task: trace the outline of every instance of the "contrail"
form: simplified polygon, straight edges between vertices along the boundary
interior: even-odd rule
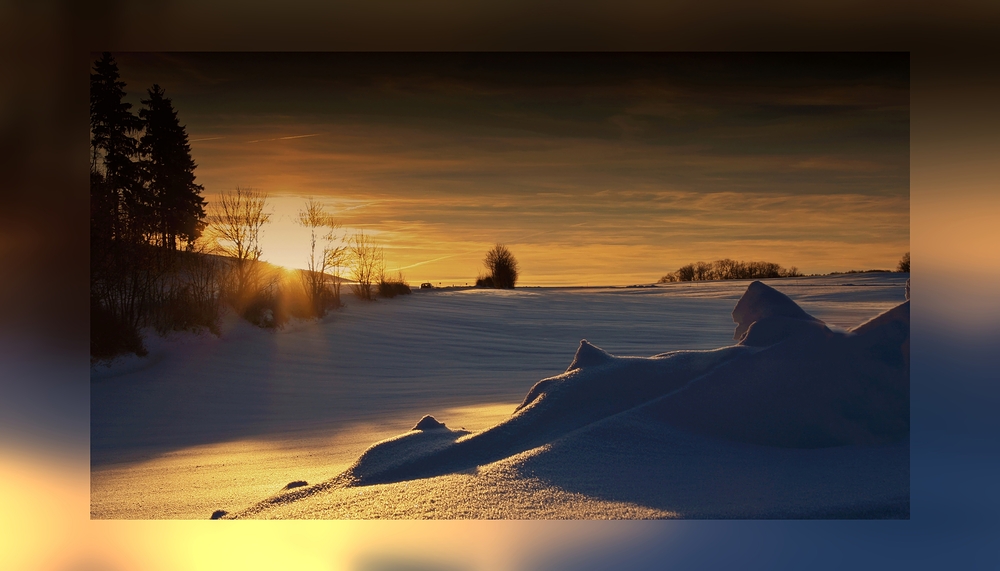
[[[210,141],[212,140],[224,139],[226,137],[208,137],[210,138],[206,138],[192,139],[188,141],[190,142]]]
[[[420,266],[425,264],[443,260],[457,256],[464,255],[476,252],[480,250],[475,250],[448,255],[429,260],[418,262],[407,266],[395,268],[398,270],[408,269]]]
[[[340,212],[347,211],[365,207],[370,206],[374,204],[378,204],[378,202],[371,202],[345,207],[341,208],[337,211]]]
[[[309,134],[290,136],[275,138],[266,139],[262,139],[247,141],[247,143],[267,142],[268,141],[285,140],[312,137],[321,135],[324,133],[317,133],[313,134]]]

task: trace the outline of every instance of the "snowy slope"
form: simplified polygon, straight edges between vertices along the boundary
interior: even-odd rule
[[[732,313],[739,344],[709,351],[676,351],[647,358],[616,357],[583,340],[566,372],[535,384],[511,417],[483,431],[452,430],[426,417],[410,431],[370,447],[347,471],[317,485],[281,492],[231,517],[909,517],[908,301],[850,331],[828,327],[781,293],[757,281],[747,287]]]

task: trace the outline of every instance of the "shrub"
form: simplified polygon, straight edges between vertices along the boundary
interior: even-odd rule
[[[519,269],[518,263],[513,255],[505,245],[498,243],[489,251],[488,251],[484,260],[484,264],[489,273],[493,287],[498,288],[514,288],[518,277]],[[479,279],[476,284],[479,285]]]
[[[109,359],[121,354],[133,353],[139,356],[144,356],[148,353],[144,346],[142,338],[137,327],[118,317],[111,311],[103,307],[99,300],[92,296],[91,300],[90,323],[90,349],[92,361]]]
[[[190,286],[182,286],[165,294],[154,311],[154,317],[155,327],[158,333],[162,334],[172,330],[186,330],[193,331],[204,327],[216,335],[220,335],[219,322],[219,306],[216,299],[210,298],[198,298]]]
[[[157,285],[155,298],[150,317],[153,325],[160,334],[173,330],[195,330],[205,328],[217,335],[221,334],[219,328],[222,264],[219,258],[200,251],[174,252],[175,258],[171,272],[161,277]]]
[[[398,273],[396,277],[390,278],[382,276],[378,285],[378,296],[386,298],[392,298],[398,295],[404,295],[411,294],[411,289],[405,280],[402,274]]]
[[[274,329],[282,327],[288,320],[288,312],[280,300],[279,292],[273,289],[269,289],[259,292],[251,298],[244,308],[241,314],[247,321],[261,328]]]

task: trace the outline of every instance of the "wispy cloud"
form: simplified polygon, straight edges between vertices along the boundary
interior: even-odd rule
[[[254,143],[271,141],[286,140],[305,138],[318,136],[323,134],[321,133],[314,133],[310,134],[298,135],[264,139],[259,139],[247,141],[247,143]]]
[[[185,65],[176,74],[182,90],[164,80],[190,130],[215,136],[191,140],[219,142],[195,147],[196,174],[210,202],[219,191],[243,184],[264,190],[288,212],[274,218],[291,226],[304,196],[323,200],[345,226],[374,232],[386,249],[387,265],[410,271],[411,279],[437,281],[436,276],[476,274],[486,247],[498,241],[515,245],[526,275],[572,282],[600,271],[630,276],[652,271],[651,280],[689,261],[734,257],[765,259],[811,271],[887,266],[909,247],[909,120],[908,61],[905,56],[839,55],[458,55],[293,57],[175,55]],[[161,75],[169,70],[164,59],[154,70]]]

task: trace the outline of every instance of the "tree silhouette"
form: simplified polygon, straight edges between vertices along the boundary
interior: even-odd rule
[[[143,190],[139,182],[137,169],[132,159],[136,156],[138,143],[133,134],[138,132],[142,126],[141,121],[131,113],[131,104],[123,101],[125,83],[121,81],[117,64],[110,53],[105,52],[95,64],[90,79],[91,178],[91,222],[92,238],[108,240],[135,237],[137,229],[135,222],[140,216]]]
[[[147,196],[150,202],[151,218],[151,241],[167,249],[177,250],[177,240],[183,240],[189,248],[200,235],[205,225],[205,202],[201,195],[203,187],[195,183],[194,170],[196,166],[191,156],[185,127],[180,124],[170,98],[165,97],[165,91],[155,83],[148,91],[149,99],[141,100],[145,108],[138,112],[146,131],[139,142],[143,177],[148,186]]]
[[[340,307],[340,268],[344,263],[347,252],[345,247],[340,244],[336,232],[340,225],[325,210],[322,204],[310,199],[303,210],[298,211],[298,224],[310,230],[310,254],[307,260],[307,271],[303,273],[304,284],[316,315],[320,316],[324,315],[328,306]],[[332,271],[333,282],[330,288],[327,283],[327,271]]]
[[[261,264],[259,263],[262,252],[260,241],[262,227],[270,221],[270,212],[265,211],[267,194],[250,188],[236,187],[235,191],[221,193],[219,200],[211,205],[210,226],[212,237],[219,250],[226,256],[232,258],[232,266],[226,281],[227,294],[232,305],[241,313],[254,295],[258,294],[262,286]]]
[[[910,272],[910,253],[906,252],[902,257],[898,263],[897,268],[897,272],[903,272],[907,273]]]
[[[518,277],[519,267],[518,263],[512,253],[505,245],[498,243],[489,251],[488,251],[484,260],[484,265],[490,273],[490,277],[492,281],[492,286],[496,288],[514,288]]]
[[[778,278],[783,277],[796,277],[802,275],[795,266],[786,269],[776,263],[759,261],[744,262],[727,258],[708,263],[701,261],[680,267],[677,271],[668,274],[658,279],[659,283],[687,281]]]
[[[93,356],[104,357],[127,351],[145,353],[139,330],[150,303],[157,268],[155,263],[142,248],[142,238],[145,196],[134,161],[138,143],[133,135],[141,129],[141,121],[130,112],[131,104],[123,101],[125,83],[121,81],[117,64],[111,55],[106,52],[95,62],[90,79],[90,132],[91,138],[90,211],[90,261],[91,351]]]
[[[357,296],[363,300],[374,301],[376,291],[374,287],[384,275],[384,255],[381,247],[377,245],[371,237],[361,231],[350,237],[347,251],[352,277],[356,283],[352,286]]]

